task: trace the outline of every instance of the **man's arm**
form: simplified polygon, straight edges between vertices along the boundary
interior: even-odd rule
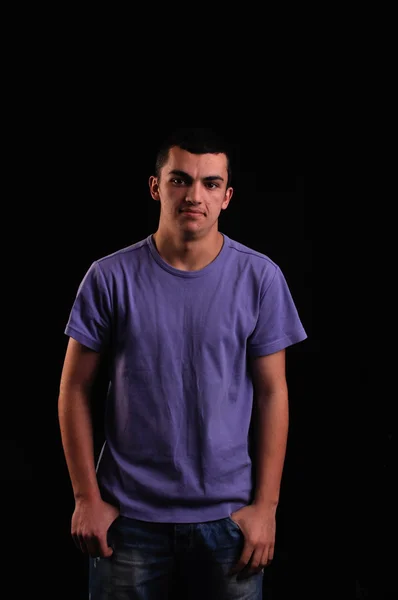
[[[257,420],[255,424],[257,456],[256,455],[257,469],[256,486],[254,498],[254,504],[265,509],[276,508],[278,504],[281,480],[286,450],[289,418],[288,403],[288,392],[285,368],[285,349],[270,355],[252,358],[251,365],[254,390],[254,399],[257,410]]]
[[[71,533],[76,546],[93,557],[101,556],[106,557],[111,555],[113,551],[107,544],[107,532],[111,524],[118,517],[119,509],[102,500],[96,476],[91,408],[91,391],[100,362],[100,354],[84,346],[70,337],[67,349],[61,378],[58,407],[59,421],[63,447],[75,499],[75,508],[72,518]]]
[[[231,515],[241,528],[245,542],[240,558],[231,571],[231,575],[248,568],[248,574],[257,573],[272,561],[274,552],[276,525],[276,511],[279,499],[279,494],[286,449],[288,429],[288,393],[285,372],[285,351],[282,350],[271,355],[251,358],[251,367],[254,390],[254,399],[257,411],[255,425],[257,455],[256,460],[256,485],[252,504],[244,507]]]
[[[101,498],[96,478],[92,424],[90,405],[90,393],[100,362],[100,354],[84,346],[70,337],[65,357],[61,378],[58,405],[58,412],[63,448],[76,501],[81,498],[92,499]]]

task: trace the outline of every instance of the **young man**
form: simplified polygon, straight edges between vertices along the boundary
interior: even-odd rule
[[[92,263],[78,290],[65,331],[69,339],[60,385],[59,416],[62,441],[75,498],[71,530],[77,546],[90,557],[90,598],[166,600],[178,572],[188,587],[183,596],[222,600],[259,600],[262,596],[263,569],[272,561],[275,541],[275,520],[288,432],[288,392],[285,374],[285,348],[307,338],[282,272],[270,258],[229,238],[218,230],[219,213],[227,208],[233,194],[229,152],[215,136],[203,130],[176,132],[158,152],[155,175],[149,179],[150,196],[161,204],[158,231],[141,241]],[[90,404],[92,386],[104,352],[111,356],[111,372],[106,406],[105,441],[96,469],[95,465]],[[256,459],[252,468],[248,440],[253,408],[256,416]]]

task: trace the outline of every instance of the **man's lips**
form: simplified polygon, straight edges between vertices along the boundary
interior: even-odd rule
[[[184,213],[195,214],[203,214],[203,212],[201,211],[187,209],[184,209],[180,211]]]

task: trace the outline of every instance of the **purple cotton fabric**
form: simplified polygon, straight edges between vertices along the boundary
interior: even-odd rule
[[[247,357],[271,354],[307,338],[285,279],[279,267],[266,256],[224,235],[224,245],[215,260],[200,271],[182,271],[167,264],[157,251],[151,236],[92,263],[79,287],[65,331],[67,335],[99,353],[109,348],[113,357],[105,420],[105,441],[97,466],[97,475],[103,498],[119,506],[122,516],[156,522],[202,522],[224,518],[250,502],[252,495],[252,472],[248,444],[248,435],[253,403],[253,388],[248,369]]]

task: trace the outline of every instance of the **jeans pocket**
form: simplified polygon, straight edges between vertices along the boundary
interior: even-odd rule
[[[113,534],[118,523],[121,517],[120,518],[120,514],[110,525],[107,532],[107,542],[110,547],[114,550],[113,539],[114,539],[112,534]]]
[[[242,533],[242,531],[240,527],[237,522],[234,521],[231,517],[232,516],[228,516],[228,520],[234,527],[236,529],[241,533]]]

